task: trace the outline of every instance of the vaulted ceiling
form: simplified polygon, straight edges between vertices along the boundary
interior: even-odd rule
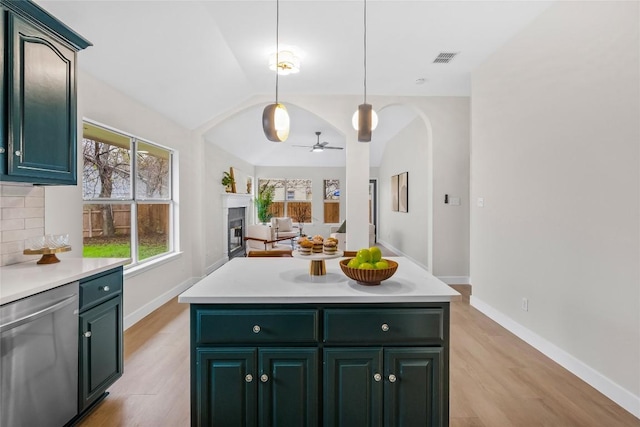
[[[108,0],[62,1],[52,0],[37,3],[95,44],[78,56],[80,68],[189,129],[195,129],[257,95],[274,95],[274,72],[268,69],[268,55],[275,50],[276,0],[246,1],[116,1]],[[469,96],[471,71],[547,8],[551,2],[539,1],[430,1],[368,0],[367,5],[367,92],[371,95],[416,96]],[[281,99],[285,102],[287,94],[306,95],[363,95],[363,0],[343,1],[281,0],[280,5],[280,45],[293,45],[303,51],[301,73],[280,78]],[[324,130],[323,137],[333,145],[344,145],[344,136],[329,129],[321,118],[302,110],[293,112],[305,125],[299,127],[300,133],[291,135],[292,144],[311,145],[315,140],[314,130]],[[265,140],[259,121],[245,122],[255,110],[235,115],[227,124],[211,132],[224,135],[234,128],[230,148],[235,140],[258,145]],[[459,53],[448,65],[432,63],[440,52]],[[319,153],[325,157],[319,164],[335,164],[343,151]],[[381,121],[378,138],[393,136],[399,129],[385,128]],[[410,116],[395,122],[407,124]],[[244,120],[241,127],[232,120]],[[256,155],[258,165],[265,158]],[[245,147],[243,153],[256,151]]]

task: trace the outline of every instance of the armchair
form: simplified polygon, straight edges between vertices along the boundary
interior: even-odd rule
[[[271,228],[275,230],[275,239],[281,240],[292,239],[300,235],[300,229],[296,226],[293,225],[292,217],[275,217],[271,219]]]
[[[275,230],[271,227],[267,225],[256,224],[246,226],[246,234],[245,238],[246,244],[246,251],[248,255],[251,251],[292,250],[290,245],[279,244],[278,242],[284,240],[291,239],[290,237],[286,238],[281,238],[279,239],[275,237]]]

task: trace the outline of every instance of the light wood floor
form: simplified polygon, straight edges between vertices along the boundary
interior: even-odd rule
[[[473,308],[464,300],[452,303],[451,325],[450,390],[451,427],[565,426],[588,427],[640,427],[640,421],[601,394]],[[154,427],[176,427],[189,426],[189,313],[187,304],[180,304],[175,298],[125,332],[125,375],[110,388],[111,394],[81,423],[82,427],[113,427],[117,426]]]

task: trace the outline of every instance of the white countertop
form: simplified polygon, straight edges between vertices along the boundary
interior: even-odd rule
[[[0,305],[4,304],[75,281],[125,264],[129,262],[129,258],[63,258],[59,263],[38,265],[36,260],[7,266],[0,267]]]
[[[400,264],[394,275],[377,286],[363,286],[345,276],[338,264],[340,259],[325,260],[327,274],[323,276],[309,276],[309,261],[295,258],[255,257],[233,259],[188,289],[179,296],[179,302],[195,304],[258,303],[380,303],[395,302],[447,302],[460,295],[459,293],[410,260],[402,257],[388,257]]]

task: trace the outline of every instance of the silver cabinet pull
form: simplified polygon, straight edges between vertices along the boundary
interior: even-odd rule
[[[253,376],[251,374],[247,374],[245,377],[245,381],[248,383],[251,383],[253,380]]]
[[[254,333],[258,333],[262,330],[261,329],[259,325],[254,325],[252,330],[253,330]]]
[[[92,332],[91,331],[88,331],[84,332],[83,336],[87,338],[88,338],[92,336]]]
[[[0,148],[0,154],[4,154],[5,152],[5,148],[1,147]]]
[[[377,373],[373,375],[375,376],[373,377],[376,382],[380,382],[382,378],[381,374]]]
[[[265,383],[268,382],[269,379],[268,375],[264,374],[262,374],[260,378],[261,382]]]
[[[99,288],[101,290],[105,292],[108,292],[110,290],[109,286],[103,286]]]
[[[388,378],[390,380],[388,381],[392,383],[396,382],[397,378],[394,374],[390,374]]]
[[[20,150],[16,150],[15,153],[16,156],[22,156],[22,154]]]
[[[389,331],[390,328],[388,324],[384,323],[381,326],[382,331],[385,332]]]

